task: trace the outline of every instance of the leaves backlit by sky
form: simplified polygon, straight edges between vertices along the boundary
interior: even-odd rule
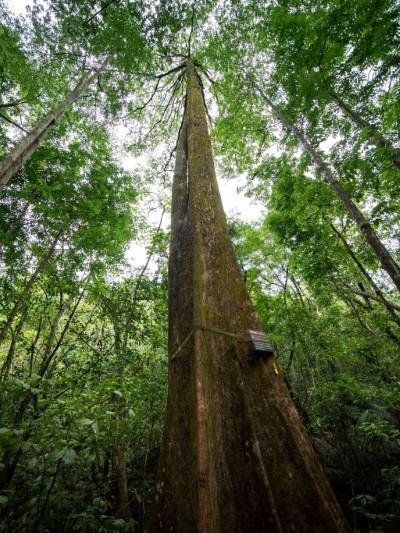
[[[219,184],[222,200],[227,217],[232,217],[248,222],[255,222],[261,219],[264,208],[262,203],[253,198],[249,198],[245,193],[246,181],[246,175],[241,175],[236,178],[227,179],[219,178]],[[147,210],[147,222],[157,227],[161,218],[162,204],[168,201],[170,189],[165,190],[158,182],[148,186],[149,195],[142,195],[143,210]],[[146,154],[137,156],[119,149],[116,155],[123,167],[127,170],[145,174],[149,172],[149,166]],[[135,268],[145,262],[147,256],[146,245],[140,239],[132,243],[127,253],[127,258]],[[129,121],[119,122],[117,118],[112,129],[115,145],[123,146],[129,130]],[[26,7],[34,3],[29,0],[8,0],[9,6],[16,15],[25,15]],[[163,218],[162,229],[168,229],[170,222],[170,218],[168,210]],[[211,113],[215,112],[215,101],[210,105]],[[173,169],[173,158],[169,168]],[[218,159],[216,159],[217,171],[218,177]],[[216,23],[211,21],[211,25]]]

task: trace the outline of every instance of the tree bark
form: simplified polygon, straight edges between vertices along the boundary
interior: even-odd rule
[[[0,161],[0,189],[4,188],[8,182],[18,171],[41,143],[49,131],[64,114],[70,105],[77,100],[106,67],[116,54],[116,52],[108,57],[94,73],[88,73],[83,75],[73,90],[58,107],[49,112],[37,125],[32,132],[23,137],[11,151],[11,152]]]
[[[43,270],[54,253],[57,244],[63,232],[59,232],[53,241],[47,253],[42,259],[35,270],[32,274],[27,284],[19,297],[15,303],[11,311],[5,324],[0,332],[0,344],[4,341],[12,325],[19,310],[25,301],[36,280],[38,276]]]
[[[310,155],[327,182],[338,196],[349,214],[358,227],[360,231],[378,259],[382,267],[389,275],[397,289],[400,291],[400,268],[389,252],[379,238],[375,231],[356,205],[351,199],[336,178],[332,171],[324,161],[316,149],[305,137],[292,121],[284,117],[279,108],[273,104],[273,103],[250,75],[248,78],[262,98],[265,101],[284,127],[290,130],[297,138]]]
[[[200,83],[192,62],[187,60],[187,109],[178,144],[173,191],[172,228],[169,269],[169,391],[165,426],[158,470],[155,500],[150,515],[148,531],[202,532],[253,532],[308,531],[341,532],[349,529],[297,413],[273,356],[252,353],[247,337],[247,329],[262,329],[241,276],[227,228],[217,184]]]

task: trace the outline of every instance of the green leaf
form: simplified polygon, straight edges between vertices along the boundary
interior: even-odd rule
[[[82,426],[87,426],[92,425],[94,421],[86,418],[79,420],[79,424]]]
[[[66,464],[71,464],[76,460],[77,456],[76,452],[71,448],[66,448],[62,457],[62,461]]]
[[[21,443],[21,450],[24,452],[28,450],[32,447],[33,443],[32,442],[28,440]]]
[[[34,469],[38,463],[38,459],[35,457],[33,457],[28,463],[28,468],[30,469]]]

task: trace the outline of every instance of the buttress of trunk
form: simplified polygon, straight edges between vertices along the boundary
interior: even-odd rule
[[[100,74],[104,70],[116,53],[114,53],[106,59],[96,71],[90,75],[86,74],[82,76],[78,83],[72,91],[67,97],[59,106],[48,113],[37,125],[31,133],[29,133],[19,141],[9,154],[0,161],[0,189],[4,188],[8,182],[19,170],[36,149],[42,142],[50,130],[63,115],[71,104],[81,97],[83,93]]]
[[[20,309],[25,301],[31,290],[36,280],[39,275],[43,270],[54,253],[57,244],[63,232],[59,232],[53,241],[47,253],[40,262],[35,270],[32,274],[27,284],[19,297],[15,303],[9,315],[7,320],[0,333],[0,344],[4,341]]]
[[[292,121],[284,117],[281,111],[272,102],[250,75],[248,77],[251,83],[279,120],[283,126],[291,131],[297,138],[312,158],[315,163],[327,182],[339,198],[350,216],[356,224],[367,242],[377,258],[381,266],[389,275],[397,289],[400,291],[400,268],[362,213],[343,188],[328,165],[324,161],[316,149],[305,137]]]
[[[262,330],[261,326],[243,282],[229,235],[217,185],[201,87],[192,62],[187,60],[187,103],[184,123],[180,133],[174,177],[171,244],[169,266],[169,387],[166,418],[159,462],[155,499],[150,514],[148,531],[182,532],[193,533],[309,531],[341,532],[349,529],[297,413],[273,356],[251,353],[246,330]]]

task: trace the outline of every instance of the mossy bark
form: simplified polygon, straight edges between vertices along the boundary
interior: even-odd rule
[[[288,390],[272,356],[262,357],[253,354],[245,337],[248,329],[262,329],[241,277],[228,231],[217,184],[200,83],[191,60],[187,64],[187,104],[178,144],[173,190],[172,230],[169,271],[169,392],[165,426],[158,471],[155,499],[147,531],[206,532],[264,532],[294,531],[337,532],[349,529],[289,396]],[[238,337],[201,329],[201,326],[234,334]]]

